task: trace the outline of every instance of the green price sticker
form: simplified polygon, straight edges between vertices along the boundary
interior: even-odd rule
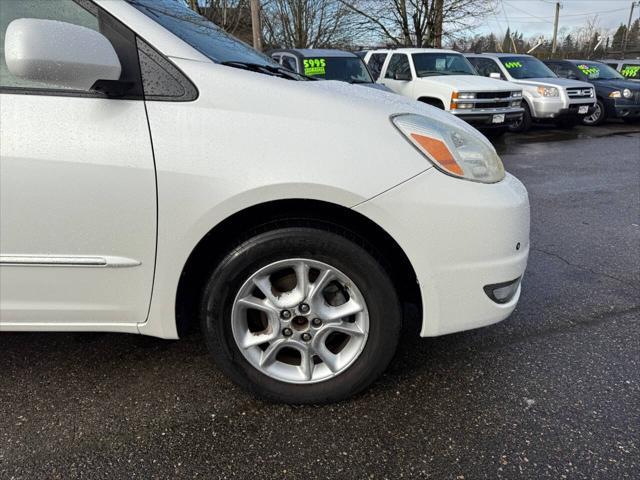
[[[634,78],[638,76],[638,74],[640,71],[640,66],[626,66],[621,70],[621,74],[626,77]]]
[[[304,59],[304,74],[308,76],[326,76],[326,60],[323,58],[315,58],[313,59]]]
[[[580,69],[583,73],[589,77],[598,77],[600,73],[600,72],[599,68],[595,67],[590,67],[587,65],[581,64],[576,66]]]
[[[505,67],[508,69],[520,68],[522,67],[522,63],[518,61],[513,61],[511,62],[507,62],[505,63]]]

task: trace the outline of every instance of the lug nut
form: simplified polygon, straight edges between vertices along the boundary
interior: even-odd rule
[[[319,318],[313,318],[311,324],[312,322],[312,326],[317,327],[321,326],[322,324],[322,320]]]
[[[301,339],[306,342],[310,341],[312,337],[310,333],[306,333],[306,332],[301,335]]]
[[[303,303],[301,304],[300,304],[298,308],[301,313],[305,314],[309,312],[310,310],[309,304]]]
[[[293,331],[289,328],[284,328],[282,331],[283,336],[288,337],[290,337],[293,333]]]
[[[281,311],[280,315],[282,319],[287,320],[291,318],[291,312],[288,310],[285,310]]]

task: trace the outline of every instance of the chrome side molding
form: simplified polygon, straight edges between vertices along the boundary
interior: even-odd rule
[[[137,260],[124,257],[110,256],[68,256],[46,255],[0,255],[0,266],[25,266],[48,267],[90,267],[121,268],[138,266],[142,263]]]

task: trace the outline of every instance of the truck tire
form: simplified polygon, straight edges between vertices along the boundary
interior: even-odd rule
[[[531,127],[532,123],[532,118],[529,106],[524,100],[523,105],[524,112],[522,118],[519,122],[514,123],[513,125],[509,126],[509,131],[516,133],[521,133],[529,131]]]

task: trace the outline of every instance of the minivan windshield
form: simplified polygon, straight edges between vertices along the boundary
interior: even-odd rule
[[[316,77],[328,80],[336,80],[345,82],[361,84],[362,83],[373,83],[373,80],[366,66],[360,57],[308,57],[304,59],[304,71],[305,75]]]
[[[417,76],[422,77],[446,75],[478,75],[473,67],[463,55],[454,53],[416,53],[412,55]]]
[[[585,77],[589,80],[622,80],[626,79],[622,75],[612,68],[602,63],[596,62],[583,62],[585,61],[576,63],[576,66]]]
[[[543,78],[556,78],[557,76],[541,61],[533,57],[521,56],[517,56],[515,57],[500,57],[500,60],[512,77],[516,79]]]
[[[189,8],[184,0],[127,0],[128,3],[193,47],[201,53],[215,62],[221,63],[240,68],[252,69],[261,73],[274,74],[280,71],[289,72],[269,57],[257,51],[250,46],[232,36],[216,25]],[[305,78],[288,72],[289,78]]]

